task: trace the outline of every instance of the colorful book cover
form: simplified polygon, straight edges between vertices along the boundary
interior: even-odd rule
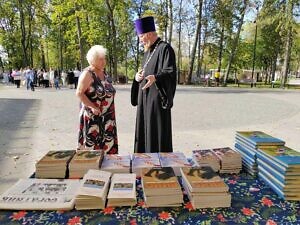
[[[229,147],[224,147],[226,148],[216,148],[212,149],[213,153],[221,160],[225,158],[237,157],[241,156],[239,155],[241,154],[235,151]]]
[[[75,155],[76,151],[74,150],[68,150],[64,151],[49,151],[42,159],[38,161],[38,164],[43,163],[66,163]]]
[[[211,149],[202,149],[200,150],[194,150],[192,151],[194,158],[198,161],[204,161],[209,160],[220,161],[218,157],[215,155]]]
[[[173,168],[169,167],[162,167],[164,168],[159,168],[143,169],[142,172],[142,180],[144,189],[166,188],[180,188],[180,186],[174,172]]]
[[[158,153],[135,153],[134,155],[133,153],[132,166],[133,167],[139,168],[146,167],[161,167],[160,161],[159,158]]]
[[[184,167],[192,165],[187,161],[187,160],[184,154],[180,152],[173,152],[171,153],[159,153],[159,156],[161,164],[164,167]]]
[[[277,138],[271,136],[263,132],[259,131],[237,131],[237,135],[239,135],[247,139],[251,142],[256,145],[271,145],[269,144],[278,145],[284,145],[285,143],[284,141]]]
[[[300,169],[300,152],[294,150],[288,147],[284,146],[265,146],[259,148],[258,151],[274,160],[278,163],[285,167],[299,167]]]

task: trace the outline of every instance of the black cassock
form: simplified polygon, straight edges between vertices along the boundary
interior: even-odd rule
[[[142,87],[146,84],[147,80],[145,79],[139,83],[134,80],[131,92],[131,101],[133,105],[137,105],[137,111],[135,135],[134,151],[143,153],[144,152],[148,153],[153,152],[173,152],[172,139],[172,134],[171,111],[176,88],[176,62],[174,50],[168,43],[162,41],[159,37],[156,41],[145,54],[143,60],[142,65],[144,66],[149,56],[154,52],[154,53],[149,62],[144,69],[144,76],[151,75],[155,75],[157,83],[142,91]],[[167,100],[167,107],[163,108],[162,105],[162,96]]]

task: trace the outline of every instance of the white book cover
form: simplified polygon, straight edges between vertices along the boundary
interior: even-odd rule
[[[77,192],[80,185],[79,180],[67,180],[45,179],[20,179],[17,183],[0,196],[0,209],[17,210],[70,210],[74,208],[75,196]]]
[[[161,166],[158,153],[135,153],[134,155],[133,153],[132,166],[133,168],[137,168],[154,167],[159,167]]]
[[[188,167],[192,165],[187,161],[187,160],[185,156],[182,152],[172,152],[168,153],[159,153],[160,160],[162,167]]]
[[[126,198],[124,199],[131,198],[136,198],[136,174],[132,173],[121,174],[117,173],[112,176],[110,190],[109,189],[108,199],[121,199]]]
[[[130,169],[131,158],[130,155],[122,156],[123,155],[112,154],[109,154],[105,155],[105,156],[101,166],[101,169],[109,169],[126,168]]]
[[[90,169],[85,175],[82,180],[81,182],[81,186],[76,196],[80,195],[84,195],[93,196],[101,198],[105,198],[108,188],[110,180],[111,174],[112,173],[104,171],[98,170],[94,170]]]

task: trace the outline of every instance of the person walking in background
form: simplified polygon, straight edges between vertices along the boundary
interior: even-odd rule
[[[67,84],[67,74],[63,69],[61,73],[62,85],[65,87]]]
[[[21,73],[19,69],[17,69],[12,72],[12,76],[16,85],[17,85],[17,88],[20,88],[21,78]]]
[[[44,86],[45,88],[49,87],[49,74],[45,68],[43,74]]]
[[[73,71],[74,73],[74,81],[75,89],[77,89],[78,81],[79,77],[81,73],[77,68]]]
[[[55,70],[54,75],[54,83],[56,91],[58,89],[60,89],[59,80],[60,80],[59,73],[57,70]]]
[[[50,69],[49,72],[49,84],[51,87],[52,89],[54,86],[54,71],[51,67]]]

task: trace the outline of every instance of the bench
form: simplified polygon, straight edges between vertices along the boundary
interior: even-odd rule
[[[252,83],[255,88],[256,86],[256,81],[253,79],[249,78],[245,78],[245,79],[238,80],[238,82],[237,83],[239,88],[240,84],[247,84],[252,85]]]
[[[296,79],[289,79],[288,83],[287,84],[287,88],[289,88],[289,86],[300,86],[300,78]]]

